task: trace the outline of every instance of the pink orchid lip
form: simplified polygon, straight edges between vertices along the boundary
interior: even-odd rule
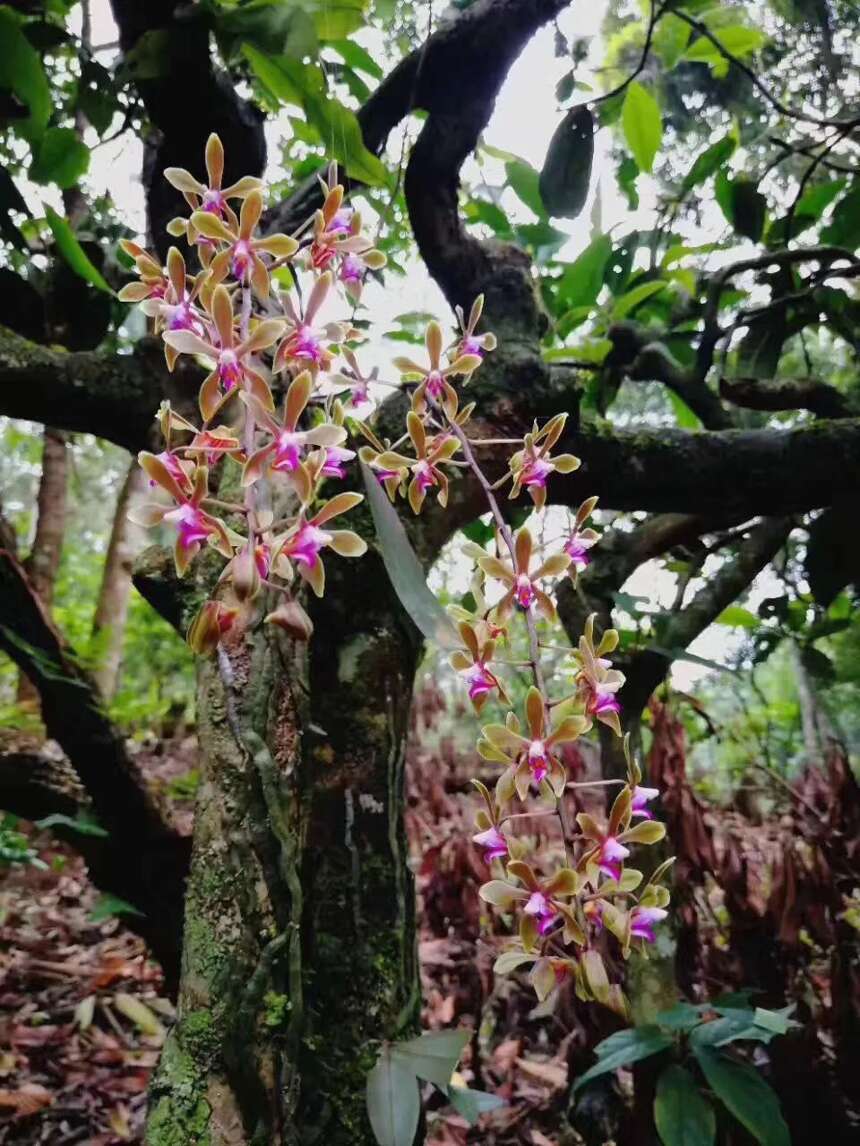
[[[172,451],[166,450],[156,455],[157,458],[180,485],[187,483],[187,476],[184,471],[178,458]],[[148,484],[151,488],[157,484],[154,480],[150,479]]]
[[[538,918],[540,934],[544,934],[555,922],[557,915],[550,900],[541,892],[535,891],[530,896],[523,909],[525,913]]]
[[[324,448],[324,462],[321,472],[324,476],[342,478],[346,476],[345,463],[352,460],[356,455],[355,451],[350,450],[340,447],[335,446]]]
[[[296,562],[310,567],[316,563],[320,550],[331,541],[332,535],[307,522],[300,529],[293,539],[289,542],[285,550]]]
[[[495,679],[482,662],[478,661],[464,671],[464,676],[469,685],[468,696],[473,700],[493,690],[496,686]]]
[[[573,565],[580,569],[586,568],[590,563],[590,558],[587,551],[587,547],[573,535],[567,542],[564,547],[566,554],[571,557]]]
[[[353,209],[348,207],[342,207],[334,215],[326,228],[326,234],[331,235],[341,235],[349,232],[353,213]]]
[[[647,819],[654,819],[653,815],[649,809],[645,805],[659,795],[659,789],[637,786],[633,789],[631,807],[631,813]]]
[[[398,471],[375,466],[371,467],[377,479],[381,484],[391,478],[399,478],[399,474]]]
[[[423,492],[438,484],[436,476],[430,463],[423,459],[414,466],[414,472],[418,487]]]
[[[613,836],[608,836],[603,839],[598,855],[598,862],[599,870],[611,878],[616,880],[620,878],[622,865],[622,861],[629,856],[629,849],[625,847]]]
[[[224,214],[225,200],[220,190],[208,188],[202,198],[202,210],[219,216]]]
[[[480,338],[473,335],[466,335],[463,338],[458,349],[458,355],[473,355],[479,357],[483,357],[484,351]]]
[[[259,575],[263,580],[267,577],[270,569],[271,559],[271,551],[270,546],[264,543],[260,543],[255,547],[254,556],[255,564]]]
[[[251,250],[250,245],[245,239],[240,239],[234,244],[232,252],[232,261],[231,266],[233,277],[242,282],[246,282],[251,266]]]
[[[164,303],[162,311],[166,319],[167,330],[191,330],[197,332],[202,331],[202,324],[194,312],[188,300],[174,305]]]
[[[361,282],[364,271],[364,265],[362,261],[354,255],[347,255],[343,260],[340,269],[339,276],[342,281],[347,282]]]
[[[439,370],[434,370],[429,373],[426,378],[426,392],[428,396],[434,400],[440,399],[444,392],[445,379]]]
[[[530,580],[526,574],[519,574],[516,581],[515,590],[515,598],[518,605],[524,609],[529,609],[535,600],[535,595],[534,588]]]
[[[302,324],[295,333],[292,355],[297,358],[306,358],[316,363],[322,360],[323,354],[322,346],[318,337],[310,326]]]
[[[525,486],[545,486],[548,477],[553,471],[553,465],[542,458],[536,458],[527,462],[523,467],[521,474],[521,484]]]
[[[661,922],[668,914],[666,910],[661,908],[636,906],[630,914],[630,931],[632,936],[652,943],[655,941],[654,924]]]
[[[598,684],[593,690],[592,695],[588,703],[588,712],[594,715],[599,715],[610,712],[618,713],[622,710],[620,703],[613,692],[603,688]]]
[[[538,784],[543,780],[547,773],[549,760],[545,742],[539,739],[531,740],[528,750],[528,763],[534,779]]]
[[[485,849],[484,859],[488,862],[508,854],[508,846],[505,838],[495,826],[471,837],[473,841]]]
[[[219,377],[225,390],[230,390],[240,382],[242,377],[242,369],[236,354],[232,349],[225,349],[220,352],[218,362]]]
[[[299,467],[301,460],[301,449],[304,438],[304,434],[285,430],[278,435],[275,451],[275,459],[272,465],[273,470],[290,473],[294,472]]]
[[[212,531],[205,521],[200,510],[189,503],[185,503],[163,515],[164,519],[176,525],[178,531],[180,546],[186,549],[197,543],[204,541]]]

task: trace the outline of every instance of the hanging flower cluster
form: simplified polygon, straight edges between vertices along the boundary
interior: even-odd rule
[[[541,663],[541,630],[557,621],[553,592],[560,577],[576,578],[588,565],[598,534],[587,525],[598,499],[590,497],[577,510],[572,532],[559,551],[538,557],[530,529],[511,530],[495,494],[506,486],[511,500],[527,493],[537,510],[545,505],[550,478],[576,470],[580,460],[556,449],[564,434],[566,415],[559,414],[514,440],[509,461],[486,474],[476,455],[492,443],[470,435],[474,403],[461,404],[463,390],[497,344],[494,334],[480,329],[484,299],[475,300],[467,317],[457,308],[458,330],[448,343],[435,321],[425,330],[426,362],[395,358],[410,405],[401,437],[381,441],[364,422],[349,422],[366,440],[357,450],[347,444],[346,414],[368,404],[376,372],[364,373],[355,354],[364,336],[335,308],[357,304],[365,277],[386,261],[363,231],[359,213],[345,204],[333,169],[323,187],[323,207],[294,235],[259,235],[264,198],[260,181],[249,177],[223,188],[224,150],[214,134],[206,145],[206,184],[183,169],[169,168],[165,177],[184,194],[191,213],[167,228],[194,248],[200,269],[191,275],[179,250],[171,247],[165,266],[133,242],[124,244],[140,275],[119,297],[140,303],[162,337],[169,370],[181,355],[192,356],[207,367],[198,398],[200,423],[192,422],[165,403],[160,412],[164,450],[139,455],[154,495],[139,516],[143,524],[175,529],[175,564],[180,577],[203,550],[219,553],[225,562],[218,585],[189,628],[188,641],[198,653],[212,652],[226,636],[264,619],[307,641],[313,626],[295,591],[303,581],[319,596],[325,591],[325,551],[349,557],[362,555],[367,545],[355,532],[331,524],[363,500],[356,492],[329,493],[329,483],[345,479],[357,455],[394,501],[402,496],[419,515],[431,499],[445,507],[453,474],[468,469],[483,490],[495,529],[492,550],[470,543],[464,552],[474,561],[473,610],[455,609],[461,646],[450,659],[478,713],[491,698],[511,708],[500,653],[516,618],[524,624],[529,650],[524,718],[511,709],[502,723],[485,724],[477,746],[481,759],[502,768],[493,791],[476,779],[483,802],[474,839],[500,873],[481,888],[481,897],[518,921],[519,944],[496,960],[499,973],[527,964],[539,998],[568,978],[580,996],[626,1012],[621,987],[609,977],[607,934],[621,956],[654,940],[654,927],[665,917],[668,893],[662,883],[669,860],[645,882],[642,873],[625,865],[633,846],[657,843],[665,833],[647,806],[658,793],[641,785],[640,769],[627,751],[628,773],[604,823],[582,813],[569,825],[564,796],[571,786],[559,747],[579,739],[599,722],[621,735],[619,693],[625,678],[608,660],[619,640],[613,629],[596,636],[593,616],[570,657],[571,682],[566,695],[550,695]],[[526,814],[533,798],[558,816],[567,862],[553,870],[510,831],[511,819]]]

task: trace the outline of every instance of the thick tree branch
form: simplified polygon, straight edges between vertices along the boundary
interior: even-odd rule
[[[54,627],[14,555],[0,549],[0,647],[30,678],[40,692],[42,717],[48,733],[61,746],[93,805],[93,809],[109,836],[110,846],[105,849],[106,862],[92,873],[95,882],[137,905],[146,914],[134,924],[163,962],[168,979],[177,973],[182,913],[182,886],[189,859],[190,843],[177,834],[141,780],[119,734],[103,710],[95,686]]]
[[[0,808],[23,818],[34,821],[56,813],[73,818],[89,803],[74,771],[64,757],[58,759],[38,746],[31,749],[27,747],[0,752]]]
[[[762,411],[784,411],[807,410],[821,418],[845,418],[860,413],[860,405],[831,385],[814,378],[777,378],[770,380],[721,377],[720,382],[720,393],[723,398],[737,406]]]
[[[164,180],[163,171],[168,166],[194,167],[197,176],[208,135],[217,131],[226,149],[225,185],[242,176],[262,174],[267,159],[262,114],[239,95],[230,77],[215,67],[211,56],[209,23],[205,6],[177,0],[111,0],[111,7],[120,32],[120,46],[127,60],[146,35],[158,35],[158,75],[148,70],[145,78],[135,78],[136,85],[156,133],[147,142],[144,176],[147,198],[148,219],[153,243],[163,257],[172,239],[165,232],[166,223],[175,215],[186,212],[187,205],[179,192]],[[134,75],[133,55],[130,63]]]
[[[91,433],[135,452],[149,444],[156,410],[162,398],[168,398],[180,409],[191,409],[202,374],[190,359],[180,359],[175,374],[167,374],[160,342],[143,338],[130,355],[113,355],[94,352],[70,352],[36,344],[0,326],[0,414],[41,423],[62,430]]]

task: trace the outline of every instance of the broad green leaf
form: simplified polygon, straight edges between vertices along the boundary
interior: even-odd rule
[[[80,277],[99,289],[113,294],[109,285],[84,252],[67,221],[60,216],[51,208],[46,207],[46,218],[53,235],[58,252],[74,272]]]
[[[546,213],[539,189],[539,175],[535,168],[522,159],[514,159],[506,164],[505,170],[508,184],[524,204],[539,218],[543,217]]]
[[[646,300],[663,290],[667,284],[660,280],[641,283],[620,297],[616,302],[612,310],[612,320],[618,320],[629,314]]]
[[[390,1048],[393,1059],[401,1063],[415,1075],[433,1083],[443,1091],[447,1090],[463,1049],[471,1037],[470,1030],[459,1029],[427,1032],[416,1038],[397,1043]]]
[[[357,71],[361,71],[375,79],[381,79],[384,75],[383,70],[380,66],[364,48],[353,40],[338,40],[330,41],[330,46],[337,52],[348,65]]]
[[[243,43],[242,52],[257,78],[276,100],[285,103],[301,106],[302,101],[301,93],[293,81],[276,59],[265,54],[249,43]]]
[[[588,195],[594,152],[594,120],[586,104],[568,111],[552,136],[539,180],[539,192],[546,211],[552,216],[575,218],[583,209]]]
[[[860,245],[860,180],[855,180],[851,187],[835,206],[829,225],[821,233],[821,242],[843,247],[853,251]]]
[[[369,1120],[379,1146],[412,1146],[420,1115],[420,1098],[415,1074],[394,1057],[386,1046],[382,1051],[376,1064],[367,1076],[366,1103]]]
[[[425,575],[397,512],[371,470],[362,461],[361,469],[382,558],[393,587],[406,612],[426,638],[444,648],[451,649],[461,647],[461,642],[450,618],[428,586]]]
[[[612,251],[612,244],[608,235],[601,235],[590,243],[573,262],[566,267],[557,287],[557,296],[567,309],[576,307],[592,305],[597,299],[604,282],[604,272]]]
[[[51,114],[52,104],[51,90],[38,54],[25,35],[17,18],[5,5],[0,7],[0,87],[13,91],[30,110],[29,121],[18,126],[25,129],[20,133],[31,139],[37,138],[45,127]]]
[[[599,1061],[577,1079],[574,1086],[574,1092],[593,1079],[665,1050],[674,1045],[673,1039],[656,1026],[648,1025],[619,1031],[610,1036],[594,1047]]]
[[[448,1096],[452,1105],[467,1121],[471,1126],[475,1125],[482,1114],[488,1113],[505,1105],[504,1100],[496,1095],[481,1091],[463,1087],[451,1086],[448,1091]]]
[[[739,177],[732,182],[732,219],[735,231],[757,243],[762,235],[766,217],[767,201],[752,181]]]
[[[738,605],[732,605],[723,610],[716,619],[714,623],[726,626],[753,629],[758,627],[761,619],[748,610]]]
[[[682,196],[706,180],[727,162],[736,149],[737,143],[735,136],[730,134],[725,136],[707,148],[696,157],[681,185],[680,193]]]
[[[622,111],[622,125],[625,138],[639,169],[644,172],[651,172],[654,160],[661,143],[663,131],[662,118],[659,106],[653,95],[636,80],[629,84],[625,95]]]
[[[216,5],[215,35],[222,50],[228,56],[233,56],[246,42],[269,57],[288,56],[296,60],[317,54],[318,46],[315,14],[307,11],[307,6],[299,3],[285,4],[278,0],[253,0],[239,7],[227,9]]]
[[[688,1030],[701,1023],[702,1005],[696,1005],[681,1001],[673,1007],[658,1013],[655,1017],[655,1022],[660,1026],[675,1030]],[[689,568],[689,563],[682,563],[685,573]]]
[[[74,186],[88,169],[89,163],[89,149],[82,143],[73,128],[51,127],[42,136],[35,150],[35,154],[29,170],[30,177],[36,182],[42,184],[54,183],[63,189]]]
[[[544,361],[551,362],[582,361],[597,364],[601,363],[612,349],[612,342],[607,339],[594,339],[575,346],[551,348],[544,351],[542,355]]]
[[[710,1049],[696,1048],[694,1052],[708,1084],[723,1104],[762,1146],[791,1146],[789,1131],[782,1114],[777,1096],[753,1066],[735,1061]]]
[[[368,150],[364,144],[360,125],[354,113],[336,100],[306,90],[303,94],[303,103],[308,120],[317,128],[323,141],[348,175],[370,186],[386,185],[388,181],[387,171],[380,159]]]
[[[674,68],[681,58],[689,42],[692,32],[690,25],[672,12],[662,14],[657,24],[653,37],[653,48],[667,70]]]
[[[495,974],[507,974],[511,972],[524,964],[534,962],[535,955],[520,951],[510,951],[501,953],[497,958],[493,966],[493,970]]]
[[[321,40],[342,40],[363,26],[366,0],[313,0],[313,4],[305,0],[305,4],[312,13],[314,25]]]
[[[737,25],[710,29],[721,45],[734,56],[742,58],[753,53],[763,46],[768,37],[758,29]],[[725,76],[728,71],[728,62],[715,44],[705,36],[699,36],[684,53],[683,59],[692,62],[700,62],[708,64],[717,76]]]
[[[711,1105],[701,1093],[692,1074],[681,1065],[671,1064],[664,1069],[658,1079],[654,1104],[654,1118],[663,1146],[711,1146],[715,1139],[716,1129],[715,1113]]]

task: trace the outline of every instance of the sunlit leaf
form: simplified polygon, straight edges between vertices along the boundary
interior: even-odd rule
[[[622,124],[624,135],[633,156],[640,170],[647,173],[652,171],[655,155],[659,149],[663,134],[662,117],[658,103],[652,94],[636,81],[629,83],[625,96],[622,112]]]
[[[48,81],[38,54],[22,31],[19,21],[9,9],[2,5],[0,12],[0,87],[11,90],[29,108],[30,116],[22,132],[30,138],[37,138],[47,124],[52,108],[52,96]]]
[[[67,221],[57,214],[52,208],[48,207],[46,211],[46,218],[53,235],[58,252],[74,272],[80,277],[99,289],[111,293],[111,288],[97,269],[88,258]]]
[[[54,183],[64,189],[74,186],[89,167],[89,149],[82,143],[73,129],[69,128],[52,127],[47,130],[39,141],[29,172],[31,178],[36,182],[42,184]]]

